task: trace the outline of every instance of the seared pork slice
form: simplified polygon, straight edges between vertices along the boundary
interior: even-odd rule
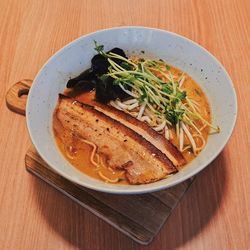
[[[93,100],[91,100],[90,103],[92,105],[99,111],[116,120],[135,131],[137,133],[141,135],[148,141],[149,141],[157,148],[168,157],[175,167],[180,170],[182,166],[187,162],[179,150],[161,134],[157,132],[148,125],[146,123],[142,122],[128,114],[113,107],[101,103]]]
[[[60,122],[63,127],[72,131],[76,135],[95,144],[98,148],[98,153],[104,156],[108,165],[113,168],[121,168],[125,170],[128,181],[132,184],[150,183],[161,179],[168,175],[176,172],[177,170],[169,159],[157,148],[144,138],[131,129],[101,112],[88,105],[84,104],[59,94],[59,102],[55,112],[56,119]]]

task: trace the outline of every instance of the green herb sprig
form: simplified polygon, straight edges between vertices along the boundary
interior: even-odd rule
[[[164,121],[164,120],[170,125],[175,126],[182,121],[194,126],[193,119],[199,119],[212,128],[218,130],[219,128],[214,126],[207,121],[196,111],[185,105],[189,103],[186,91],[182,90],[179,85],[181,79],[176,80],[171,73],[171,67],[162,60],[152,60],[141,58],[139,58],[137,63],[131,60],[114,53],[108,53],[104,52],[104,46],[98,44],[95,40],[95,49],[98,53],[107,57],[110,64],[109,72],[101,77],[110,77],[114,78],[113,84],[121,86],[125,91],[128,86],[132,88],[133,96],[135,95],[140,105],[141,104],[145,103],[148,108]],[[113,59],[120,59],[122,62],[119,66]],[[161,76],[164,76],[164,80],[153,72],[159,72]]]

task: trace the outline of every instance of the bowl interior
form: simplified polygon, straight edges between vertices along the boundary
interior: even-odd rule
[[[39,153],[46,162],[56,171],[68,179],[81,185],[100,191],[115,193],[138,193],[155,191],[172,186],[183,181],[199,172],[215,158],[223,148],[228,140],[232,132],[235,123],[237,110],[236,95],[230,78],[221,64],[209,53],[203,48],[191,41],[176,34],[156,29],[137,27],[121,27],[96,32],[80,38],[67,45],[50,58],[40,71],[35,79],[29,94],[27,106],[27,123],[29,132],[33,143]],[[213,123],[221,127],[221,133],[209,137],[208,142],[204,150],[199,154],[197,158],[187,165],[183,170],[168,178],[151,184],[132,186],[134,185],[117,185],[107,184],[89,177],[79,171],[68,163],[59,151],[54,140],[52,129],[52,116],[58,97],[58,93],[63,92],[68,79],[76,76],[81,72],[89,67],[91,59],[95,53],[94,48],[94,40],[105,46],[105,51],[117,47],[123,48],[128,54],[139,54],[145,50],[145,57],[149,56],[162,59],[188,73],[195,80],[199,83],[209,99],[212,111]]]

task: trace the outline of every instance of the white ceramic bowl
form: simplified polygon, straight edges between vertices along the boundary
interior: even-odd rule
[[[207,166],[221,151],[227,142],[231,134],[236,121],[237,109],[237,104],[235,91],[231,79],[219,61],[206,50],[197,44],[188,39],[176,34],[157,29],[140,27],[121,27],[103,30],[81,37],[67,45],[50,58],[42,68],[36,77],[29,93],[27,105],[27,123],[29,132],[34,146],[45,161],[57,172],[68,179],[83,186],[100,191],[121,194],[129,194],[150,192],[170,187],[179,183],[187,179],[196,174]],[[95,53],[93,40],[105,45],[105,51],[115,47],[119,47],[130,53],[138,53],[143,50],[146,52],[145,56],[153,56],[164,60],[188,73],[199,83],[206,94],[211,105],[214,124],[219,125],[221,129],[220,133],[209,137],[208,142],[204,150],[199,154],[197,158],[187,165],[183,170],[168,178],[151,184],[141,185],[131,185],[107,184],[92,178],[79,171],[66,161],[58,149],[53,137],[52,126],[52,114],[58,98],[58,93],[63,92],[68,79],[76,76],[84,70],[90,67],[90,61]]]

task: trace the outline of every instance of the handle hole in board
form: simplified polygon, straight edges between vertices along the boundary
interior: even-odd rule
[[[21,98],[27,98],[28,92],[29,94],[29,89],[22,89],[18,91],[18,97]]]

